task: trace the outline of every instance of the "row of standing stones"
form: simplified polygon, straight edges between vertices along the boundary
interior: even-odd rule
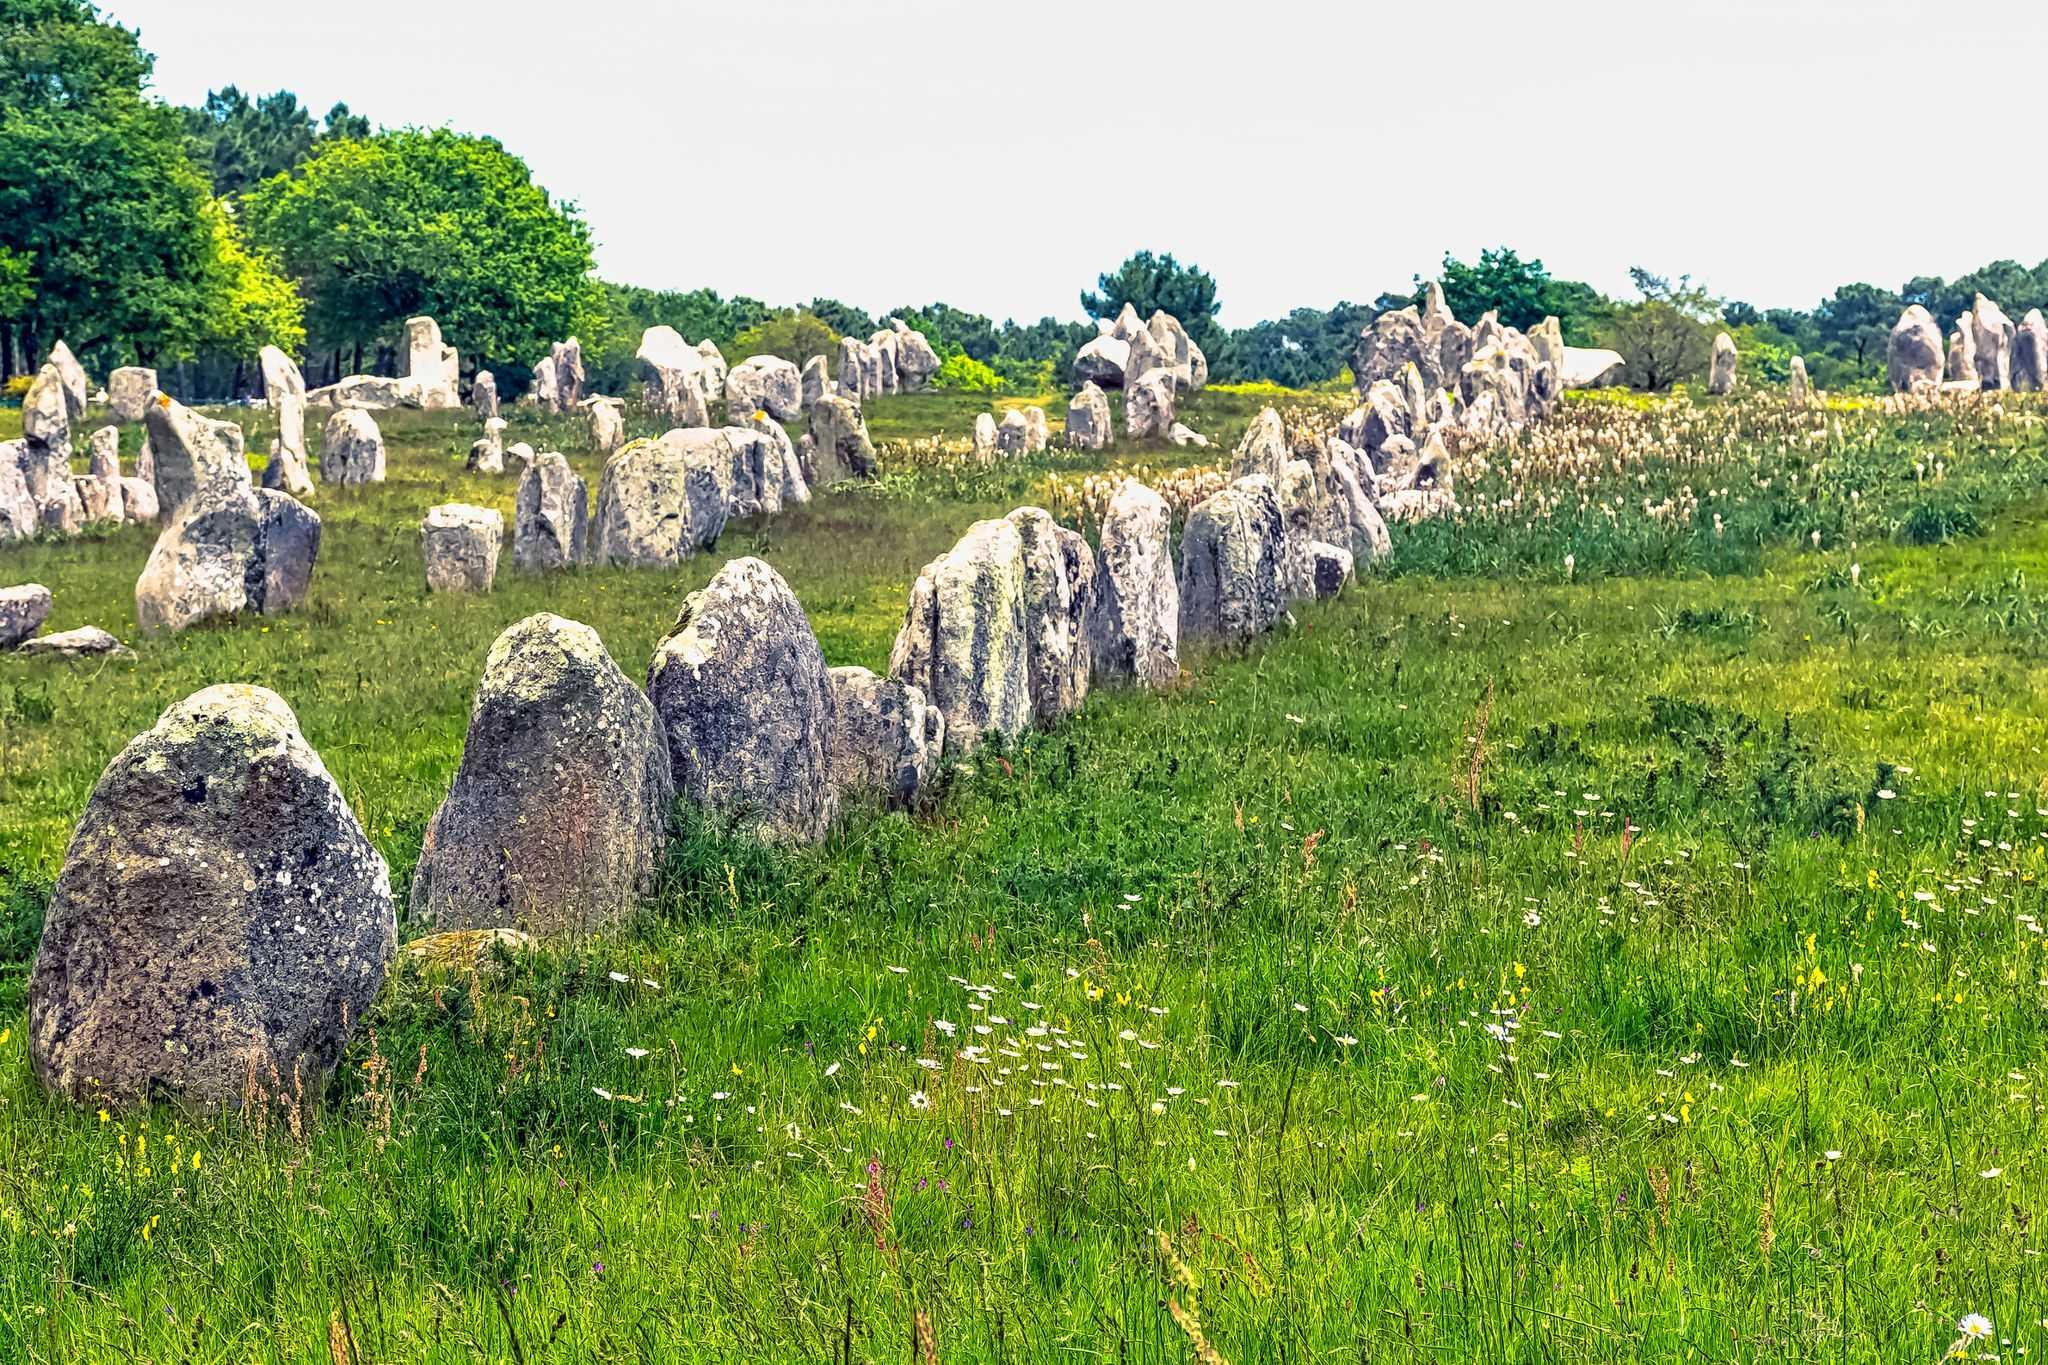
[[[758,558],[735,559],[691,596],[636,687],[588,626],[544,613],[514,624],[488,652],[456,778],[427,831],[411,888],[410,920],[443,936],[579,935],[617,923],[648,893],[677,797],[742,831],[779,844],[822,840],[848,803],[917,804],[945,757],[1061,722],[1099,685],[1175,686],[1183,639],[1246,643],[1285,620],[1294,601],[1331,596],[1392,548],[1383,511],[1449,495],[1434,464],[1447,432],[1540,417],[1554,397],[1558,372],[1536,341],[1482,319],[1483,357],[1462,363],[1459,396],[1439,390],[1447,312],[1409,328],[1404,318],[1361,341],[1362,402],[1334,435],[1290,434],[1275,410],[1262,411],[1233,453],[1230,484],[1189,511],[1176,567],[1166,500],[1129,479],[1111,500],[1095,546],[1036,507],[977,524],[915,579],[886,675],[828,666],[802,607],[782,577]],[[81,818],[51,898],[30,987],[31,1058],[47,1087],[79,1101],[232,1104],[310,1083],[333,1067],[398,951],[389,873],[282,699],[260,687],[210,687],[174,705],[109,763]],[[252,490],[238,432],[155,394],[145,413],[166,526],[143,577],[157,622],[174,627],[242,594],[230,610],[282,611],[305,597],[320,521],[284,490]],[[559,456],[535,458],[523,473],[520,502],[558,476],[545,568],[580,562],[670,564],[715,542],[733,508],[803,497],[805,459],[756,425],[683,429],[625,447],[609,460],[586,550],[577,548],[584,489]],[[873,456],[842,458],[832,402],[851,406],[853,450],[867,443],[855,398],[823,391],[812,404],[811,469],[871,473]]]

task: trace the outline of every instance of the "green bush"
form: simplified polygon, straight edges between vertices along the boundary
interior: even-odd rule
[[[1004,391],[1006,387],[1003,379],[993,368],[963,353],[955,353],[944,360],[932,380],[933,387],[942,391],[996,393]]]

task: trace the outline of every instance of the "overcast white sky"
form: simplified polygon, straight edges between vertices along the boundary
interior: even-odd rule
[[[2013,0],[1667,0],[1168,3],[893,0],[489,0],[348,0],[332,7],[263,0],[102,0],[158,57],[158,93],[191,104],[217,85],[294,90],[317,115],[339,99],[383,125],[445,126],[496,135],[591,223],[606,277],[656,287],[709,287],[787,304],[830,295],[874,310],[938,299],[998,317],[1079,316],[1077,293],[1137,248],[1171,251],[1215,274],[1227,325],[1375,294],[1495,243],[1541,258],[1553,272],[1625,294],[1630,264],[1694,277],[1754,304],[1807,306],[1850,279],[1895,287],[1916,273],[1954,276],[1991,260],[2048,258],[2048,174],[2043,174],[2039,84],[2048,65],[2048,10]]]

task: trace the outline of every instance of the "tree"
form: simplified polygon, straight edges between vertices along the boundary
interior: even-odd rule
[[[866,311],[834,299],[814,298],[806,310],[840,335],[850,335],[864,340],[878,330],[877,322]]]
[[[1675,282],[1633,266],[1629,273],[1643,300],[1616,307],[1601,328],[1604,342],[1627,359],[1630,384],[1641,389],[1660,390],[1703,369],[1710,358],[1713,332],[1710,321],[1719,313],[1718,301],[1684,275]]]
[[[1890,332],[1904,306],[1898,295],[1864,282],[1844,285],[1815,310],[1818,336],[1831,351],[1851,362],[1859,375],[1882,370]]]
[[[588,229],[570,205],[557,205],[532,179],[528,167],[493,139],[440,130],[405,130],[324,142],[294,171],[266,182],[245,196],[243,214],[254,242],[276,252],[307,298],[309,328],[328,346],[359,346],[394,340],[401,321],[418,313],[434,316],[461,350],[517,373],[552,342],[602,323]]]
[[[1342,302],[1327,311],[1311,308],[1295,308],[1283,319],[1263,322],[1233,334],[1231,345],[1235,377],[1275,383],[1290,387],[1308,387],[1338,378],[1347,364],[1357,336],[1378,310]]]
[[[143,93],[153,64],[133,32],[103,20],[89,0],[7,0],[0,4],[0,252],[6,252],[18,305],[9,311],[13,335],[0,352],[35,357],[62,335],[81,355],[99,351],[102,359],[132,355],[149,364],[167,343],[192,335],[209,305],[206,288],[214,244],[206,215],[208,187],[189,162],[179,116]],[[34,285],[31,297],[19,300],[24,279]]]
[[[255,102],[233,85],[209,93],[202,107],[182,111],[193,158],[220,196],[239,195],[257,183],[292,169],[310,153],[317,136],[313,117],[290,91],[278,91]]]
[[[786,309],[741,333],[734,341],[734,355],[728,358],[733,362],[756,355],[775,355],[801,367],[814,356],[823,355],[835,366],[840,334],[809,310]]]
[[[1204,353],[1214,371],[1225,363],[1229,337],[1215,319],[1219,310],[1214,277],[1192,265],[1182,266],[1172,254],[1157,255],[1145,249],[1128,258],[1114,273],[1099,276],[1099,293],[1083,293],[1080,300],[1084,310],[1095,319],[1115,319],[1128,303],[1144,321],[1155,311],[1163,311],[1177,319]]]
[[[1522,260],[1512,248],[1502,247],[1483,249],[1476,264],[1467,265],[1446,252],[1439,281],[1448,307],[1459,320],[1473,324],[1488,311],[1497,311],[1502,324],[1526,331],[1541,323],[1548,311],[1544,292],[1552,280],[1540,259]]]
[[[207,292],[217,301],[189,341],[187,353],[223,352],[240,362],[254,357],[268,344],[297,355],[305,346],[305,306],[294,283],[284,275],[275,255],[250,244],[230,203],[217,199],[206,207],[212,246]]]

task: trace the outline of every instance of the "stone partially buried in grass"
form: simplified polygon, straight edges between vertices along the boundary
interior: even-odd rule
[[[132,658],[134,653],[103,628],[88,625],[25,640],[15,649],[18,656],[75,659],[100,657],[119,658]]]
[[[910,807],[935,775],[944,749],[945,719],[919,688],[896,679],[879,677],[864,667],[841,667],[828,670],[834,710],[827,752],[833,783],[842,800],[851,801],[877,795],[894,807]]]
[[[946,718],[946,750],[959,754],[974,751],[990,731],[1014,738],[1030,725],[1034,712],[1028,660],[1026,596],[1023,544],[1018,528],[1008,520],[987,520],[974,524],[954,547],[929,563],[911,587],[905,622],[896,636],[890,660],[890,675],[918,687]]]
[[[812,842],[823,838],[838,807],[825,756],[833,704],[824,656],[800,604],[782,577],[763,561],[750,557],[728,562],[703,590],[688,595],[677,624],[654,651],[647,692],[660,716],[678,794],[772,842]]]
[[[515,563],[521,569],[543,571],[562,569],[583,563],[586,559],[589,516],[586,484],[559,452],[546,452],[531,461],[520,476],[515,499],[513,550]]]
[[[1126,479],[1111,501],[1101,524],[1096,592],[1089,619],[1093,669],[1098,678],[1153,688],[1169,687],[1178,680],[1179,591],[1170,550],[1170,509],[1162,496],[1136,479]]]
[[[520,621],[499,636],[489,653],[474,701],[460,769],[427,832],[411,890],[412,916],[441,930],[514,929],[533,934],[586,933],[622,923],[650,889],[662,849],[673,791],[668,758],[655,708],[613,661],[593,629],[545,612]]]
[[[634,440],[607,461],[600,483],[591,533],[593,560],[602,566],[670,567],[715,544],[728,520],[735,454],[727,436],[719,430],[678,428],[657,440]]]
[[[1284,553],[1286,535],[1280,505],[1271,481],[1262,475],[1241,478],[1196,506],[1189,514],[1183,536],[1180,581],[1180,631],[1182,638],[1215,637],[1239,644],[1271,629],[1285,613]]]
[[[151,730],[131,741],[104,771],[78,824],[52,894],[29,987],[29,1053],[36,1075],[52,1091],[81,1103],[128,1103],[160,1098],[205,1106],[239,1104],[256,1093],[314,1099],[382,983],[396,940],[388,871],[283,700],[263,688],[229,685],[205,689],[170,707]]]
[[[484,594],[492,590],[505,524],[499,511],[465,504],[443,504],[431,508],[422,523],[421,533],[426,585],[430,592]]]
[[[384,481],[386,476],[386,447],[378,425],[368,412],[358,409],[343,409],[335,412],[325,424],[319,470],[322,481],[345,486],[356,486]]]
[[[0,649],[11,649],[35,634],[49,615],[52,605],[52,593],[39,582],[0,589]]]

